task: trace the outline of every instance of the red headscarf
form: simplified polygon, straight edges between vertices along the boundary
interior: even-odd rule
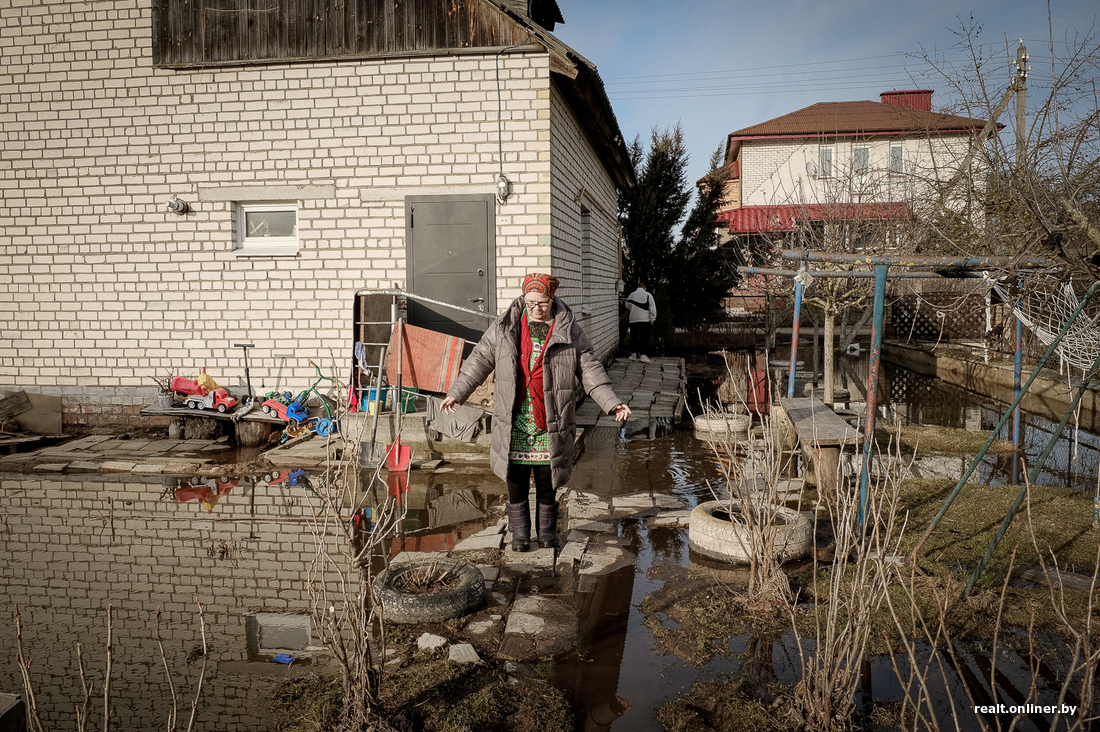
[[[522,291],[524,295],[533,292],[544,294],[552,300],[559,284],[559,280],[549,274],[535,273],[531,273],[526,276],[524,280]]]

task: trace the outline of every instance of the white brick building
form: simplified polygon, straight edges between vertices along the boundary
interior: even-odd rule
[[[61,395],[68,423],[134,414],[156,391],[150,376],[195,375],[202,366],[223,383],[243,381],[242,352],[231,344],[252,341],[249,362],[253,389],[299,389],[313,380],[311,358],[346,380],[356,336],[357,291],[415,282],[410,199],[478,206],[488,214],[481,238],[488,257],[483,308],[500,311],[514,298],[526,271],[550,271],[562,280],[561,297],[575,309],[601,357],[616,348],[618,256],[616,189],[633,183],[628,156],[601,82],[592,65],[550,35],[558,6],[551,0],[514,3],[506,0],[418,1],[402,4],[404,20],[366,0],[308,4],[317,15],[302,14],[300,0],[273,0],[260,10],[229,10],[220,0],[13,0],[0,7],[0,183],[4,202],[0,221],[0,387]],[[495,197],[500,172],[512,185],[506,201]],[[177,197],[191,208],[182,216],[167,208]],[[422,248],[420,255],[448,268],[446,258]]]

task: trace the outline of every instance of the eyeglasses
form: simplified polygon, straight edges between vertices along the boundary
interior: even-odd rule
[[[550,307],[551,303],[551,300],[539,301],[533,301],[525,300],[524,302],[529,309],[544,309]]]

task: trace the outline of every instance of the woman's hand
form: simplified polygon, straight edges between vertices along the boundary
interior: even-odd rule
[[[616,421],[619,422],[625,421],[631,414],[630,408],[624,403],[615,407],[612,412],[615,416]]]
[[[449,396],[444,398],[439,407],[441,411],[452,414],[456,412],[457,399]]]

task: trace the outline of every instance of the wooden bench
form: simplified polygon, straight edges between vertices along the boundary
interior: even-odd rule
[[[834,492],[838,484],[841,451],[848,445],[857,446],[862,445],[863,435],[816,397],[780,398],[780,408],[777,412],[777,427],[787,435],[781,440],[789,450],[799,442],[809,450],[819,491],[826,493]]]

